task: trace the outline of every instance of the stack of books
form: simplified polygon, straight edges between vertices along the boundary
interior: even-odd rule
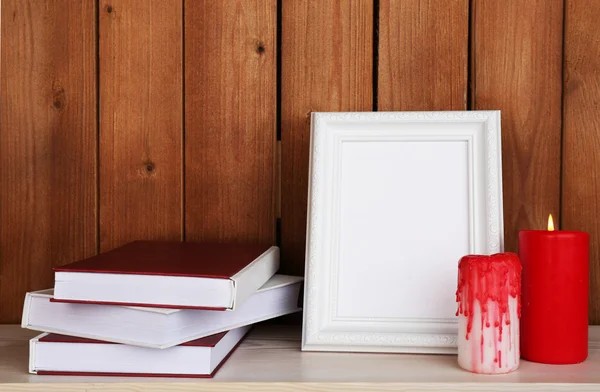
[[[225,361],[255,323],[299,311],[299,300],[302,278],[276,274],[279,268],[279,248],[272,246],[175,242],[137,241],[105,253],[55,269],[55,283],[52,289],[27,293],[24,304],[22,327],[45,332],[30,341],[30,372],[41,374],[200,377],[211,377]]]

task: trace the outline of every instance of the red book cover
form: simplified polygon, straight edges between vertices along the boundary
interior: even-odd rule
[[[205,243],[157,241],[136,241],[104,253],[63,266],[54,268],[54,272],[75,272],[152,275],[198,277],[228,279],[251,263],[271,247],[267,245],[241,244],[209,244]]]

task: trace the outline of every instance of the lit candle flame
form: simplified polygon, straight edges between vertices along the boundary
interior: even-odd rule
[[[550,213],[548,220],[548,231],[554,231],[554,225],[552,216]]]

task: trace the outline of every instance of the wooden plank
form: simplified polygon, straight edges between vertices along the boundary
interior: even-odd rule
[[[101,0],[99,5],[100,89],[100,236],[101,250],[106,250],[136,239],[166,239],[177,240],[182,238],[182,133],[183,129],[182,82],[182,2],[175,0],[156,2],[149,0]]]
[[[598,171],[600,164],[600,113],[599,109],[600,95],[600,33],[597,27],[600,16],[600,2],[593,0],[566,0],[565,29],[564,96],[563,162],[562,229],[587,231],[590,235],[590,306],[589,311],[590,323],[600,324],[600,175]]]
[[[185,120],[186,126],[185,165],[185,226],[186,240],[275,243],[275,188],[277,71],[276,56],[277,0],[241,0],[231,1],[197,0],[185,0]]]
[[[310,112],[317,111],[372,111],[373,93],[373,0],[340,0],[306,1],[284,0],[282,4],[282,64],[281,87],[281,133],[282,165],[281,228],[282,272],[292,274],[303,274],[306,230]]]
[[[468,34],[469,0],[454,0],[439,2],[416,0],[380,0],[379,25],[378,98],[378,110],[384,111],[403,110],[465,110],[467,95],[468,53]]]
[[[473,72],[474,88],[473,92],[475,109],[501,109],[502,125],[505,246],[507,251],[516,251],[519,229],[546,229],[548,214],[552,213],[555,219],[559,219],[561,132],[562,34],[563,0],[507,0],[502,2],[490,0],[475,0],[473,4]]]
[[[96,253],[96,138],[96,80],[95,1],[76,2],[41,0],[3,0],[1,4],[0,144],[0,322],[16,322],[20,319],[25,291],[49,288],[53,282],[52,268]]]

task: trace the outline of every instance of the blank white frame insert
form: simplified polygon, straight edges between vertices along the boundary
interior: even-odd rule
[[[455,353],[457,328],[455,296],[458,260],[465,254],[490,254],[503,251],[503,235],[500,122],[500,111],[456,111],[452,112],[391,112],[313,113],[311,120],[311,140],[305,292],[302,349],[308,351],[341,351]]]

